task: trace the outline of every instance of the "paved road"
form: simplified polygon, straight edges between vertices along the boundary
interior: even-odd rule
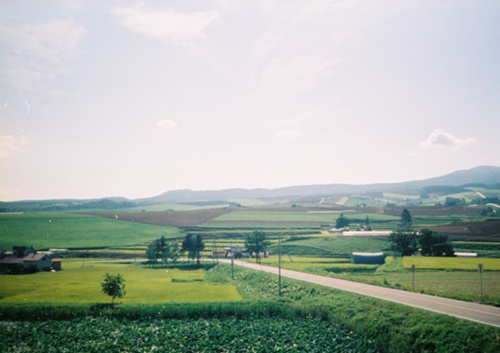
[[[281,276],[301,280],[321,285],[365,295],[380,299],[403,304],[452,316],[493,326],[500,327],[500,308],[481,304],[467,302],[411,292],[381,287],[343,280],[337,279],[290,270],[281,269]],[[278,268],[270,267],[242,261],[234,261],[235,265],[263,271],[278,275]],[[230,263],[229,259],[222,262]]]

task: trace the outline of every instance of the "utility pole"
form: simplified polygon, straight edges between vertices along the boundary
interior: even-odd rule
[[[480,302],[484,301],[483,300],[483,282],[482,278],[483,270],[483,264],[478,264],[479,271],[480,275]]]
[[[415,289],[415,266],[416,265],[412,264],[412,291],[416,290]]]
[[[281,297],[281,261],[281,233],[279,236],[279,257],[278,262],[279,267],[278,278],[278,286],[279,296]]]
[[[235,257],[231,257],[231,273],[232,279],[234,282],[234,258]],[[234,254],[232,255],[234,256]]]

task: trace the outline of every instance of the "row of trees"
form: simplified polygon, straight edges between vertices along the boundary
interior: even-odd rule
[[[148,245],[146,252],[146,256],[151,264],[155,265],[161,262],[162,266],[168,264],[170,259],[171,263],[176,263],[181,256],[186,253],[189,260],[196,261],[197,264],[200,264],[201,258],[201,253],[205,248],[205,244],[201,235],[187,234],[183,240],[180,246],[178,241],[169,241],[163,236],[160,238],[155,240]],[[248,252],[256,254],[256,259],[258,260],[259,254],[265,252],[270,243],[267,239],[266,233],[262,231],[255,231],[245,237],[245,246]]]
[[[404,209],[401,215],[401,221],[396,230],[389,235],[389,241],[391,244],[391,250],[400,256],[410,256],[419,253],[424,256],[454,256],[454,252],[453,247],[447,236],[431,230],[429,229],[422,229],[419,233],[412,228],[412,217],[410,213],[407,209]]]
[[[181,249],[177,241],[173,241],[167,242],[166,238],[163,235],[160,239],[156,239],[148,245],[146,252],[146,256],[148,260],[153,266],[161,262],[163,266],[168,263],[170,259],[174,264],[180,258],[181,254]]]
[[[347,227],[351,224],[351,220],[346,216],[342,213],[341,213],[335,222],[335,227],[338,229],[346,228]],[[366,216],[365,223],[363,227],[360,223],[360,229],[361,227],[367,230],[371,230],[371,222],[368,216]]]
[[[169,260],[173,263],[176,263],[183,254],[187,252],[188,259],[197,261],[197,264],[200,264],[201,256],[201,251],[203,251],[205,247],[202,236],[200,235],[187,234],[180,246],[178,241],[167,241],[164,236],[151,242],[148,246],[146,252],[146,256],[151,264],[155,265],[161,262],[162,266],[168,264]]]

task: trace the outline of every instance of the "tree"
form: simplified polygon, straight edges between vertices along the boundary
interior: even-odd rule
[[[432,252],[432,245],[433,247],[432,237],[433,231],[432,231],[428,229],[422,229],[418,237],[418,240],[420,248],[420,253],[425,256],[431,256]]]
[[[262,231],[255,231],[251,234],[247,235],[245,242],[245,246],[250,253],[256,253],[256,262],[258,262],[259,257],[259,253],[264,252],[270,244],[270,243],[267,239],[266,233]]]
[[[146,257],[147,257],[149,262],[154,266],[157,262],[158,261],[157,244],[157,239],[149,244],[146,250]]]
[[[399,227],[389,235],[388,239],[391,244],[391,249],[395,252],[397,256],[411,256],[417,252],[417,233],[409,227]]]
[[[434,244],[433,247],[433,256],[442,256],[451,257],[455,256],[455,253],[452,244],[448,239],[448,236],[441,234],[437,233],[433,235]]]
[[[188,253],[188,258],[193,259],[197,258],[197,264],[200,264],[201,255],[201,251],[204,249],[205,245],[202,236],[198,234],[195,236],[192,234],[187,234],[185,238],[182,243],[182,251],[187,251]]]
[[[176,241],[174,241],[170,246],[170,252],[169,257],[172,261],[175,264],[180,257],[180,253],[181,249],[179,247],[179,243]]]
[[[157,254],[157,258],[161,258],[162,260],[163,261],[167,243],[166,244],[166,239],[163,235],[162,237],[156,240]]]
[[[466,203],[464,199],[462,199],[451,197],[446,197],[444,205],[447,206],[461,206],[465,204]]]
[[[401,217],[401,226],[404,227],[410,227],[412,224],[412,217],[409,211],[405,208],[402,212]]]
[[[368,215],[367,215],[365,220],[366,230],[370,231],[372,230],[371,226],[371,222]]]
[[[343,215],[345,214],[340,214],[340,215],[336,220],[336,228],[339,229],[346,227],[350,224],[350,220],[345,216]]]
[[[114,302],[115,298],[122,298],[126,295],[125,287],[125,283],[124,285],[125,280],[119,273],[116,275],[106,273],[104,280],[101,282],[102,292],[108,296],[112,297],[112,305]]]
[[[162,254],[161,253],[163,265],[168,264],[168,261],[170,257],[171,253],[171,247],[170,243],[165,243]]]
[[[418,240],[421,254],[425,256],[454,256],[454,252],[453,247],[447,236],[433,231],[428,229],[422,229],[418,236]]]

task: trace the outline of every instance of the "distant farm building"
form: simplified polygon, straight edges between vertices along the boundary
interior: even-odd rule
[[[456,252],[453,254],[457,257],[477,257],[477,253],[465,252]]]
[[[62,269],[62,259],[60,258],[53,258],[52,261],[52,270],[57,271],[61,271]]]
[[[354,264],[384,264],[385,262],[385,257],[384,253],[381,252],[377,253],[367,253],[353,252],[351,258],[351,262]]]
[[[52,258],[48,255],[44,253],[38,253],[34,252],[36,253],[30,254],[23,258],[23,262],[25,269],[29,272],[50,271],[52,264]]]
[[[68,249],[64,249],[52,248],[50,250],[49,248],[49,253],[52,253],[53,255],[58,257],[67,256],[69,255],[69,251]]]
[[[32,273],[42,271],[57,270],[61,270],[61,258],[53,259],[50,252],[38,252],[31,247],[19,246],[14,246],[12,252],[6,252],[2,253],[2,257],[0,259],[0,272],[7,273]]]
[[[225,253],[224,257],[231,258],[247,258],[251,257],[251,253],[250,255],[246,248],[239,246],[230,246],[232,247],[228,247],[224,248],[224,253]]]
[[[226,251],[222,250],[223,251],[214,251],[216,250],[212,251],[212,257],[215,258],[220,258],[227,257],[226,255]]]
[[[379,237],[388,236],[393,232],[391,231],[381,231],[383,230],[375,231],[367,231],[363,230],[361,231],[344,231],[342,232],[342,236],[368,236]]]

